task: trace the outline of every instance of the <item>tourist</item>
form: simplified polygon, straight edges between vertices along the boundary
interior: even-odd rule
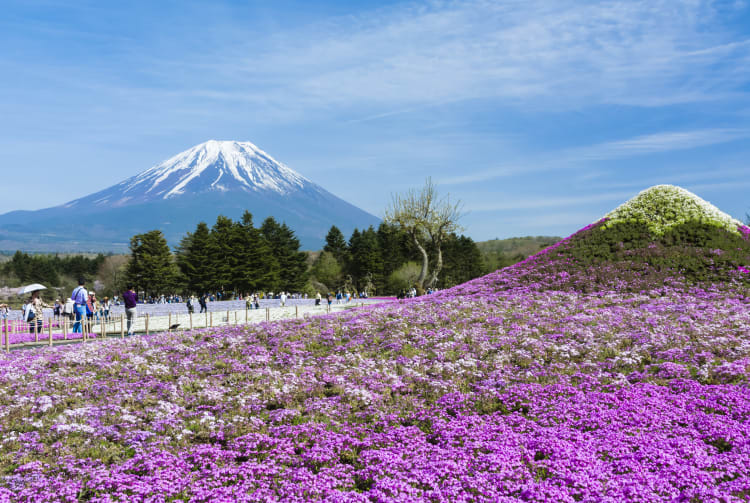
[[[285,306],[285,301],[286,303],[287,296],[286,292],[282,291],[280,295],[280,306],[283,307]]]
[[[95,299],[93,298],[95,294],[93,290],[92,291],[88,291],[88,297],[86,305],[86,310],[87,318],[89,321],[93,318],[95,310],[94,309],[94,303]]]
[[[204,295],[203,293],[199,299],[200,311],[200,313],[208,312],[207,311],[207,296],[204,292]]]
[[[260,295],[256,292],[254,296],[254,301],[256,311],[260,306]]]
[[[137,312],[137,296],[132,285],[128,285],[126,290],[122,296],[124,301],[127,320],[127,334],[132,336],[135,328],[135,323]]]
[[[88,293],[85,287],[85,278],[79,278],[78,285],[73,291],[70,298],[74,302],[75,322],[73,326],[73,333],[82,333],[82,320],[85,320],[86,314],[86,307],[88,300]]]
[[[105,296],[102,303],[102,312],[104,320],[107,321],[109,320],[109,315],[111,307],[111,302],[108,296]]]
[[[65,302],[62,312],[63,316],[71,320],[75,317],[75,303],[72,299],[68,298]]]
[[[194,312],[194,306],[193,297],[194,296],[190,295],[187,300],[186,306],[187,306],[188,313],[191,314]]]
[[[62,305],[59,298],[58,298],[54,300],[53,313],[55,319],[59,319],[62,313]]]
[[[253,297],[250,295],[249,294],[246,298],[246,310],[248,310],[252,309],[253,305]]]
[[[10,311],[10,307],[6,304],[2,303],[4,304],[0,304],[0,320],[5,320],[9,318]]]
[[[315,302],[315,306],[320,306],[322,299],[322,297],[319,291],[316,293]]]

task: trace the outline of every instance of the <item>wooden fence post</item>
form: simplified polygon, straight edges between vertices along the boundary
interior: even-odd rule
[[[267,307],[266,310],[266,320],[267,322],[270,321],[270,308]]]
[[[106,318],[105,320],[103,316],[101,319],[100,317],[100,325],[102,329],[102,339],[105,339],[107,336]]]
[[[213,312],[210,312],[209,316],[210,322],[210,323],[209,327],[212,328],[213,326]]]
[[[52,319],[51,317],[48,326],[49,345],[50,346],[52,346],[53,341],[52,334]]]
[[[193,328],[193,312],[189,313],[189,323],[190,329],[192,332]]]
[[[246,306],[245,315],[245,324],[249,323],[248,322],[248,312],[249,310]]]
[[[227,326],[230,326],[231,322],[230,321],[230,311],[228,308],[227,313]]]
[[[296,305],[295,306],[295,318],[298,318],[299,316],[298,307],[300,306]]]
[[[238,324],[238,315],[237,311],[234,311],[235,325],[236,327]]]
[[[8,324],[8,320],[7,317],[4,321],[5,342],[5,346],[6,352],[9,352],[9,347],[10,345],[9,340],[10,332],[9,334]]]
[[[34,326],[35,342],[38,342],[39,340],[39,328],[38,321],[39,321],[35,316],[34,321]],[[43,323],[43,318],[42,321]]]
[[[125,337],[124,314],[121,314],[120,321],[121,334],[121,338],[123,338]]]
[[[171,313],[170,311],[168,318],[168,332],[171,333],[172,320],[171,319]]]
[[[208,328],[209,326],[209,313],[206,309],[205,314],[205,321],[204,328]]]
[[[146,335],[149,335],[149,313],[146,313],[145,318],[145,331]]]

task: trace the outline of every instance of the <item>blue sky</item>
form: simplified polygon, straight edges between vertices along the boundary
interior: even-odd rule
[[[750,209],[750,12],[748,1],[631,1],[585,2],[520,0],[407,2],[383,1],[165,2],[4,1],[0,18],[0,185],[0,212],[53,206],[107,187],[209,138],[250,141],[335,194],[381,217],[392,193],[419,186],[431,175],[441,192],[465,202],[465,233],[477,240],[523,235],[569,235],[651,184],[680,184],[741,220]]]

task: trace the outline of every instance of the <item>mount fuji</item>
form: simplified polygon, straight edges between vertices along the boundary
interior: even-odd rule
[[[162,230],[171,245],[175,245],[202,220],[212,226],[219,214],[238,220],[246,209],[251,212],[257,227],[268,215],[294,229],[303,249],[320,249],[331,225],[337,225],[347,236],[355,227],[363,228],[380,223],[378,218],[335,196],[248,142],[211,140],[195,146],[151,168],[106,189],[55,207],[34,211],[13,211],[0,216],[0,249],[35,251],[96,251],[127,252],[130,236],[154,229]]]

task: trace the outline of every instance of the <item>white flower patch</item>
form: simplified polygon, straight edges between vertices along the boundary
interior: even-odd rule
[[[669,185],[657,185],[641,192],[636,196],[616,208],[605,216],[607,220],[605,227],[610,226],[615,223],[632,220],[646,222],[650,231],[658,235],[662,235],[670,228],[691,221],[697,221],[711,223],[735,234],[740,234],[738,227],[743,224],[710,203],[690,192],[680,187]]]
[[[134,355],[129,358],[129,362],[135,366],[141,365],[145,365],[149,361],[147,359],[139,355]]]

